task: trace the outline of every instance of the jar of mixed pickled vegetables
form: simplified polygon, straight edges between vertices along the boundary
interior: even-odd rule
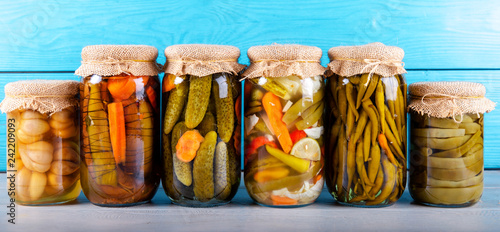
[[[163,165],[162,182],[165,192],[175,204],[193,207],[210,207],[229,203],[236,193],[239,185],[241,172],[240,163],[240,130],[241,86],[238,80],[239,73],[245,66],[237,63],[240,53],[239,49],[232,46],[191,44],[193,45],[176,45],[165,48],[165,54],[167,61],[165,65],[165,76],[163,80],[163,114],[162,143]]]
[[[427,205],[446,207],[462,207],[472,205],[479,201],[483,191],[484,114],[494,109],[495,103],[485,98],[485,88],[482,84],[467,82],[420,82],[409,85],[410,98],[409,109],[411,118],[410,127],[410,171],[409,190],[411,195],[416,202]]]
[[[6,133],[7,147],[7,171],[16,177],[10,181],[9,196],[21,205],[37,205],[58,204],[68,202],[77,198],[81,191],[80,182],[80,163],[78,105],[78,96],[79,82],[75,81],[51,80],[33,80],[29,81],[19,81],[10,83],[5,86],[6,99],[1,103],[1,111],[7,114],[7,129]]]
[[[159,139],[158,135],[160,126],[159,113],[160,86],[158,76],[159,69],[156,60],[158,53],[156,48],[150,46],[134,45],[96,45],[82,48],[82,64],[75,74],[83,77],[80,91],[81,125],[81,144],[82,160],[81,181],[83,190],[87,198],[94,204],[104,206],[123,206],[137,204],[149,201],[155,194],[160,180],[158,163],[160,159]]]
[[[361,46],[345,46],[331,48],[328,53],[331,62],[328,66],[330,76],[327,81],[327,91],[325,103],[327,107],[325,120],[326,128],[326,165],[325,170],[326,184],[333,197],[341,204],[352,206],[369,207],[377,207],[391,205],[399,199],[406,187],[406,95],[407,85],[402,74],[406,73],[402,61],[404,54],[403,50],[397,47],[387,46],[380,43],[374,43]]]
[[[314,202],[321,192],[323,185],[323,123],[323,114],[325,105],[323,98],[325,92],[323,75],[325,70],[320,64],[322,50],[316,47],[295,45],[252,46],[247,52],[252,65],[244,72],[245,84],[245,100],[244,109],[245,123],[244,180],[248,193],[258,204],[267,206],[282,207],[304,206]]]

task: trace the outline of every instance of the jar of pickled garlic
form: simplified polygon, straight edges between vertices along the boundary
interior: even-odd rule
[[[485,87],[478,83],[456,81],[458,82],[422,82],[414,83],[409,86],[410,97],[409,110],[411,118],[410,127],[410,165],[409,192],[415,201],[425,205],[445,207],[463,207],[472,205],[479,201],[483,191],[483,185],[484,123],[484,114],[494,109],[495,103],[485,97]]]
[[[402,61],[405,52],[398,47],[386,46],[381,43],[374,43],[361,46],[345,46],[331,48],[328,52],[330,60],[328,73],[326,101],[327,113],[325,119],[327,127],[326,167],[325,168],[326,184],[331,194],[340,204],[352,206],[367,207],[378,207],[392,205],[401,197],[406,185],[406,99],[407,85],[403,74],[406,73]]]
[[[6,97],[2,102],[0,108],[2,112],[7,113],[7,167],[8,173],[15,176],[14,183],[11,183],[9,189],[13,189],[13,194],[9,191],[9,196],[21,205],[38,205],[59,204],[71,201],[77,198],[81,191],[80,182],[80,166],[78,97],[79,82],[75,81],[55,80],[32,80],[12,82],[6,85],[5,90]]]
[[[83,190],[87,198],[94,204],[102,206],[125,206],[143,203],[149,201],[154,195],[158,187],[160,179],[158,165],[160,160],[159,133],[160,124],[159,115],[160,86],[158,77],[159,65],[155,62],[159,52],[154,47],[141,45],[95,45],[82,48],[82,64],[74,74],[81,76],[80,102],[81,114],[81,148],[82,156],[81,181]]]
[[[276,207],[289,207],[304,206],[313,203],[322,191],[323,183],[323,114],[325,106],[323,99],[325,91],[323,74],[326,69],[319,64],[323,52],[318,47],[295,45],[272,45],[270,46],[254,46],[247,51],[251,64],[243,75],[245,79],[245,99],[244,110],[245,122],[244,181],[248,192],[252,199],[261,205]]]
[[[240,92],[239,73],[245,66],[237,63],[240,53],[238,48],[231,46],[193,44],[169,46],[164,50],[167,61],[165,65],[165,76],[163,80],[163,126],[162,131],[163,165],[162,184],[165,192],[174,204],[192,207],[205,207],[216,206],[229,203],[236,193],[239,185],[241,172],[240,163],[240,141],[241,133],[240,120],[241,96]]]

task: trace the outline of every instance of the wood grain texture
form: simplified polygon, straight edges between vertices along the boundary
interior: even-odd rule
[[[423,206],[415,204],[406,190],[398,202],[392,206],[384,208],[366,209],[343,206],[337,204],[325,188],[316,202],[308,207],[285,209],[279,209],[260,206],[253,203],[242,184],[231,204],[214,208],[189,208],[173,205],[160,188],[151,203],[127,208],[110,208],[94,206],[81,194],[76,202],[64,205],[31,207],[17,206],[17,225],[7,225],[7,217],[4,213],[0,221],[1,231],[48,231],[52,232],[67,231],[232,231],[388,231],[498,231],[500,212],[500,171],[486,171],[485,176],[485,186],[483,195],[480,201],[473,206],[465,208],[439,208]],[[0,174],[0,192],[6,192],[6,181],[5,174]],[[6,194],[0,194],[0,204],[7,205],[8,199]]]
[[[154,0],[138,3],[134,0],[111,1],[83,0],[69,1],[51,0],[43,1],[21,0],[17,1],[1,1],[0,35],[0,71],[65,71],[74,70],[80,65],[80,51],[85,45],[100,44],[145,44],[155,46],[161,51],[169,45],[185,43],[202,43],[235,45],[243,51],[239,62],[248,63],[246,51],[250,46],[277,43],[295,43],[318,46],[324,50],[323,65],[329,62],[325,52],[331,47],[342,45],[356,45],[379,41],[388,44],[402,47],[406,53],[405,62],[408,69],[471,69],[475,68],[500,69],[500,17],[498,13],[500,6],[496,0],[451,0],[435,1],[431,0],[413,1],[396,0],[382,1],[359,0],[347,1],[296,1],[284,0],[268,1],[264,0],[246,1],[212,1],[192,0],[176,1]],[[163,63],[165,58],[161,54],[158,62]]]
[[[455,80],[478,82],[486,86],[487,93],[486,97],[495,102],[500,102],[500,71],[479,71],[410,71],[406,74],[407,82],[410,83],[421,81],[457,81]],[[500,157],[496,154],[500,154],[500,133],[496,128],[500,128],[500,110],[495,110],[485,116],[485,126],[484,131],[485,135],[485,150],[484,154],[485,162],[485,168],[489,169],[500,168]],[[23,74],[19,73],[14,74],[4,73],[0,73],[0,86],[3,86],[9,82],[17,80],[38,79],[63,79],[78,80],[80,78],[70,73],[27,73]],[[0,118],[0,171],[6,171],[6,164],[5,149],[6,144],[5,137],[6,132],[5,113]],[[0,91],[0,99],[4,98],[3,87]]]

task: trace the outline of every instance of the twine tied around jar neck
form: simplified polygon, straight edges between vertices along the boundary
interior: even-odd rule
[[[460,115],[460,120],[457,120],[455,116],[452,117],[455,123],[460,123],[463,121],[463,117],[464,113],[460,108],[456,102],[456,99],[477,99],[482,98],[484,97],[480,97],[470,96],[468,97],[452,95],[439,93],[428,93],[424,95],[420,97],[421,96],[411,96],[412,99],[415,99],[420,100],[423,105],[433,106],[439,104],[441,104],[446,101],[451,101],[452,109],[452,115]],[[427,103],[423,100],[430,99],[436,100],[432,103]],[[479,115],[479,113],[476,114]]]
[[[368,77],[369,81],[377,69],[380,65],[384,65],[392,67],[400,67],[404,68],[405,64],[405,63],[399,60],[390,60],[370,59],[354,59],[337,57],[332,59],[335,60],[350,61],[366,63],[365,67],[361,70],[361,73],[363,73],[370,67],[372,67],[370,71]]]
[[[131,73],[122,69],[120,65],[127,65],[133,63],[150,63],[154,64],[157,68],[158,72],[159,71],[163,70],[163,66],[155,61],[147,60],[122,60],[113,58],[108,56],[107,59],[103,60],[90,60],[86,61],[82,60],[81,63],[84,64],[102,64],[113,65],[117,65],[118,70],[122,72],[130,75]]]

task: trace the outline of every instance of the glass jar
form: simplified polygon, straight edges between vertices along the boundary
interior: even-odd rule
[[[439,206],[459,207],[472,205],[480,200],[483,190],[483,118],[483,114],[464,114],[461,120],[459,115],[455,118],[441,118],[421,116],[417,113],[411,113],[410,136],[411,145],[410,156],[410,178],[409,183],[410,193],[414,200],[420,203]]]
[[[406,138],[407,134],[406,121],[406,96],[407,85],[403,75],[406,71],[402,67],[403,50],[396,47],[386,46],[380,43],[374,43],[361,46],[348,46],[331,48],[328,52],[331,62],[328,66],[333,74],[327,79],[326,110],[327,140],[325,170],[326,184],[333,197],[341,204],[350,206],[367,207],[379,207],[392,205],[401,197],[406,186]]]
[[[485,97],[485,87],[479,83],[463,82],[418,82],[410,85],[410,91],[411,101],[409,106],[411,119],[410,126],[410,168],[409,191],[414,200],[418,203],[432,206],[449,207],[463,207],[472,205],[479,201],[483,191],[484,147],[484,114],[494,109],[495,104]]]
[[[149,201],[155,194],[160,180],[158,163],[160,159],[159,134],[160,125],[159,116],[159,95],[160,87],[155,60],[157,56],[157,49],[147,46],[90,46],[83,49],[82,56],[84,60],[77,74],[83,77],[80,93],[81,99],[81,145],[82,157],[81,180],[83,191],[91,203],[102,206],[125,206],[143,203]],[[101,57],[113,57],[114,61],[107,61],[97,60],[90,62],[85,59],[97,51],[106,54]],[[131,63],[121,67],[122,73],[111,74],[111,68],[125,63]],[[136,60],[149,60],[149,63],[143,62],[135,65]],[[118,56],[122,54],[133,54],[132,57]],[[148,52],[150,56],[139,58],[143,55]],[[94,66],[99,63],[104,66]],[[131,69],[125,71],[126,66]],[[112,70],[116,73],[120,70]],[[88,64],[93,65],[84,67]]]
[[[247,191],[251,198],[260,205],[276,207],[294,207],[312,204],[319,196],[323,187],[323,114],[325,105],[323,98],[325,91],[323,74],[325,70],[319,63],[322,53],[320,49],[315,47],[295,45],[254,46],[247,51],[252,64],[245,72],[245,104],[244,108],[245,122],[245,161],[244,178]]]
[[[168,47],[165,51],[167,61],[163,83],[163,106],[164,112],[162,128],[163,167],[162,184],[165,192],[174,204],[192,207],[208,207],[221,205],[229,203],[236,193],[239,187],[241,171],[240,164],[240,132],[241,86],[237,78],[237,73],[245,66],[239,65],[236,61],[239,56],[239,49],[231,46],[209,45],[177,45]],[[201,61],[193,64],[193,60]]]
[[[7,112],[7,167],[8,173],[14,173],[15,181],[8,188],[14,190],[16,195],[9,193],[20,205],[38,205],[59,204],[71,201],[77,198],[81,191],[80,182],[80,169],[79,126],[78,109],[77,105],[78,81],[48,81],[36,80],[34,81],[23,81],[11,83],[6,86],[6,99],[2,104],[2,110]],[[31,93],[16,94],[12,95],[8,92],[14,92],[23,88],[32,89]],[[29,107],[18,105],[22,100],[24,103],[31,102]],[[46,109],[42,104],[50,105],[51,109]],[[54,87],[60,90],[54,91],[49,89]],[[11,107],[5,111],[4,107]]]

